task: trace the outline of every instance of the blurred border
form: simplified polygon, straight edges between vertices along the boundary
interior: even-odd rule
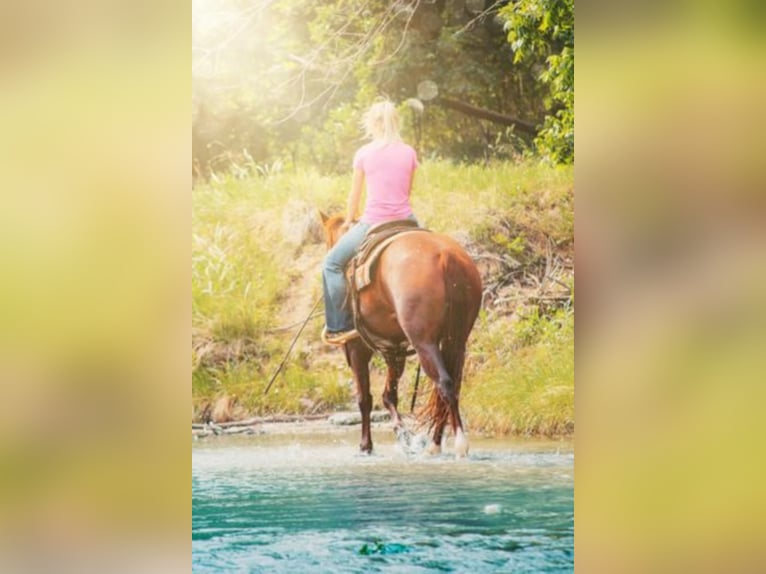
[[[3,8],[0,68],[0,152],[4,191],[0,222],[0,375],[5,392],[0,419],[2,495],[0,566],[5,571],[53,569],[170,571],[189,569],[190,488],[188,443],[190,286],[190,6],[171,2],[44,3],[32,1]],[[578,288],[577,362],[576,567],[583,571],[746,571],[764,569],[760,544],[766,504],[758,486],[765,482],[760,423],[765,367],[764,150],[765,53],[762,3],[736,2],[631,3],[577,4],[576,205]]]
[[[766,366],[766,302],[764,195],[766,164],[762,158],[766,118],[762,103],[766,94],[762,2],[724,2],[577,5],[576,129],[576,239],[578,298],[576,341],[576,414],[578,419],[576,477],[576,569],[586,572],[762,571],[764,559],[760,550],[766,506],[760,487],[764,478],[760,423]]]
[[[4,192],[0,220],[0,377],[4,394],[0,409],[0,470],[2,484],[0,567],[3,571],[190,571],[190,459],[188,431],[190,370],[190,86],[191,6],[174,2],[30,2],[3,6],[0,18],[0,158]]]

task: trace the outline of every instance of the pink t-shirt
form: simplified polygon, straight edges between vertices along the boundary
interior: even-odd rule
[[[409,199],[413,172],[418,165],[417,154],[412,147],[402,142],[395,142],[383,145],[377,142],[371,142],[361,147],[354,156],[353,167],[364,171],[367,189],[365,206],[361,221],[370,224],[397,219],[403,219],[413,214]]]

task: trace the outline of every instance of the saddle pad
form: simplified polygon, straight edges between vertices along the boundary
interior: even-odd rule
[[[360,261],[361,257],[357,256],[354,261],[353,270],[353,286],[356,291],[360,291],[369,285],[372,280],[372,273],[375,263],[382,252],[395,240],[401,237],[415,233],[428,232],[428,230],[422,229],[414,229],[412,230],[399,232],[386,238],[375,246],[371,251],[364,253],[364,260]]]
[[[404,220],[396,220],[375,224],[370,227],[361,243],[357,249],[356,262],[360,264],[364,263],[378,244],[384,241],[390,237],[404,231],[421,229],[415,221],[406,219]]]

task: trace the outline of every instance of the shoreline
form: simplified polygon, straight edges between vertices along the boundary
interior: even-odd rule
[[[192,439],[197,440],[212,437],[216,438],[224,436],[291,435],[346,433],[350,430],[357,430],[361,424],[361,416],[358,411],[337,411],[320,414],[306,415],[278,415],[254,417],[237,421],[230,421],[219,423],[192,423]],[[469,429],[468,434],[481,439],[517,439],[521,440],[574,441],[574,433],[551,435],[493,434]],[[371,416],[371,429],[377,432],[393,430],[390,423],[390,414],[386,411],[372,411]],[[401,415],[406,427],[413,431],[420,431],[417,420],[411,415]]]

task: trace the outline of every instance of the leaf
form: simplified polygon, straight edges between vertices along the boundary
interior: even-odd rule
[[[542,21],[538,29],[542,32],[545,33],[548,29],[550,25],[551,13],[550,11],[546,11],[543,16]]]

